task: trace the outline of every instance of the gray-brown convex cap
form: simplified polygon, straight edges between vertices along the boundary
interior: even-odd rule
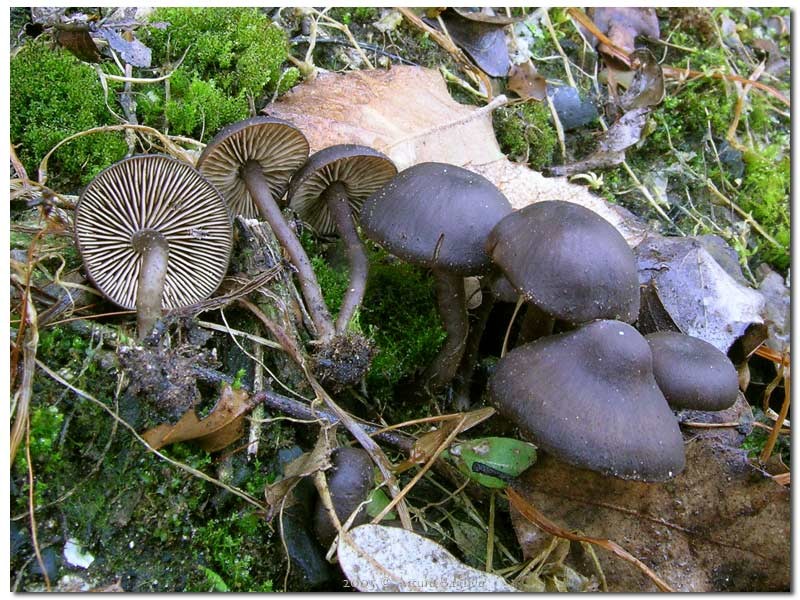
[[[258,162],[276,203],[284,195],[290,179],[294,173],[308,158],[309,144],[302,132],[289,122],[266,116],[256,116],[230,125],[222,129],[206,147],[197,162],[197,168],[224,196],[233,215],[242,215],[247,218],[259,218],[259,212],[248,191],[240,171],[249,160]]]
[[[512,213],[499,222],[490,234],[486,248],[493,261],[502,269],[508,279],[524,298],[552,316],[571,323],[581,323],[596,319],[616,319],[628,322],[636,321],[639,310],[639,286],[634,255],[622,235],[609,223],[593,211],[577,204],[563,201],[545,201],[532,204]]]
[[[361,224],[366,235],[393,254],[409,262],[442,269],[461,275],[479,274],[489,269],[491,262],[484,249],[484,244],[493,226],[513,209],[506,197],[487,179],[460,167],[441,163],[420,163],[401,172],[379,191],[365,201],[361,211]]]
[[[135,309],[142,256],[133,248],[134,237],[141,232],[159,232],[169,244],[169,258],[162,300],[162,308],[169,309],[190,305],[207,297],[217,289],[227,269],[232,246],[232,225],[225,201],[216,189],[191,166],[170,157],[158,155],[147,155],[128,158],[109,167],[99,174],[81,194],[75,210],[75,228],[76,240],[89,278],[100,291],[113,302],[127,309]]]
[[[337,516],[342,524],[368,497],[374,485],[373,463],[368,453],[360,448],[342,447],[334,450],[331,456],[332,467],[326,474],[330,496]],[[318,538],[324,546],[329,546],[338,533],[322,501],[318,498],[313,517],[313,528]],[[352,523],[353,527],[367,522],[369,518],[364,505]]]
[[[726,355],[709,343],[697,338],[676,332],[666,331],[650,334],[645,337],[651,348],[655,379],[672,409],[690,409],[712,411],[727,409],[734,404],[738,395],[738,375],[733,365]]]
[[[685,457],[682,437],[676,419],[653,378],[650,350],[646,341],[634,328],[622,322],[599,320],[566,333],[546,337],[514,349],[500,360],[489,382],[491,396],[502,414],[511,420],[541,448],[571,464],[621,478],[648,481],[662,481],[677,475],[685,466]]]
[[[379,152],[366,146],[351,144],[346,144],[328,147],[310,156],[307,162],[292,178],[288,193],[290,207],[320,235],[332,235],[335,231],[335,223],[326,203],[321,197],[323,192],[333,183],[338,181],[344,185],[352,212],[358,215],[364,200],[382,187],[397,174],[397,170],[391,159]]]

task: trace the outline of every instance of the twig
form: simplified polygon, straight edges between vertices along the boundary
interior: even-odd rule
[[[279,344],[266,338],[253,334],[223,326],[215,323],[204,321],[196,321],[197,325],[204,328],[223,333],[227,333],[231,335],[243,337],[259,345],[282,350],[284,348]]]
[[[784,373],[784,400],[778,418],[777,423],[782,423],[787,416],[790,404],[790,386],[791,376],[788,367]],[[772,453],[779,434],[780,427],[776,426],[771,433],[765,445],[762,453],[759,460],[762,464],[767,462]]]
[[[140,132],[152,135],[159,139],[164,145],[166,150],[175,157],[194,167],[194,159],[167,136],[156,129],[143,125],[126,124],[101,126],[88,129],[69,136],[60,141],[47,152],[41,161],[38,168],[38,176],[40,185],[44,185],[47,179],[47,167],[49,159],[54,152],[64,145],[78,138],[96,133],[131,130]]]
[[[561,57],[564,64],[564,68],[569,85],[573,88],[577,87],[571,72],[570,62],[566,54],[560,44],[557,36],[549,17],[548,11],[545,7],[543,10],[544,23],[558,52]]]
[[[28,483],[28,503],[32,543],[37,560],[44,578],[47,591],[51,592],[51,585],[48,573],[43,560],[38,543],[37,524],[35,516],[34,503],[35,494],[34,491],[35,485],[30,448],[30,419],[26,413],[25,418],[26,443],[25,452],[27,461]]]
[[[512,487],[506,488],[509,500],[516,509],[529,521],[551,535],[564,538],[573,541],[590,543],[604,548],[628,563],[632,564],[650,578],[661,591],[674,592],[673,588],[646,565],[636,558],[615,542],[610,540],[579,535],[563,529],[551,521],[533,506],[518,492]]]
[[[339,22],[327,15],[314,9],[311,9],[318,15],[320,19],[324,19],[325,23],[321,23],[317,20],[318,24],[336,29],[343,32],[367,66],[368,70],[374,70],[374,66],[364,52],[361,47],[352,34],[348,26]]]
[[[389,58],[411,66],[419,66],[418,64],[403,57],[389,52],[375,45],[362,42],[356,42],[360,47],[366,50],[380,54]],[[336,38],[322,38],[316,37],[316,43],[325,43],[346,46],[352,45],[349,41]],[[290,44],[306,43],[310,43],[310,36],[297,36],[289,40]]]
[[[461,418],[459,422],[450,434],[439,445],[436,450],[428,460],[424,466],[420,469],[399,494],[396,495],[372,521],[372,523],[377,523],[397,505],[399,515],[402,506],[402,501],[405,496],[434,464],[440,454],[447,448],[448,448],[460,431],[462,426],[466,420],[466,415]]]
[[[398,7],[397,9],[409,23],[426,33],[447,52],[451,55],[458,65],[468,73],[480,81],[488,97],[491,97],[492,91],[491,83],[487,75],[481,70],[472,64],[463,51],[455,45],[449,37],[442,32],[430,26],[421,19],[408,8]]]
[[[674,78],[682,81],[690,78],[709,78],[728,81],[733,81],[751,85],[775,97],[787,106],[791,105],[790,100],[776,89],[759,82],[750,80],[744,77],[717,72],[704,73],[688,69],[681,69],[662,65],[662,71],[665,76]],[[589,30],[608,50],[608,54],[619,60],[626,65],[630,67],[630,58],[626,52],[618,47],[596,27],[590,18],[580,10],[575,8],[567,8],[568,14]]]

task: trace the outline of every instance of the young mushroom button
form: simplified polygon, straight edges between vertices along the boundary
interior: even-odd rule
[[[393,254],[411,263],[431,268],[436,282],[438,307],[447,335],[446,343],[422,378],[432,391],[444,386],[452,380],[463,353],[468,330],[463,277],[486,273],[493,267],[484,247],[488,234],[496,223],[513,210],[507,198],[487,179],[460,167],[441,163],[420,163],[398,174],[383,188],[365,201],[361,211],[360,221],[365,234]]]
[[[621,478],[645,481],[662,481],[677,475],[685,466],[684,445],[677,421],[656,383],[652,373],[650,349],[643,337],[631,326],[621,322],[597,320],[566,333],[546,337],[514,349],[500,360],[489,382],[490,394],[499,411],[544,450],[573,465]]]
[[[259,215],[268,222],[280,244],[284,248],[297,271],[301,290],[319,338],[325,340],[334,336],[333,324],[308,256],[281,213],[277,200],[282,197],[293,174],[308,158],[309,146],[305,136],[290,123],[276,118],[258,116],[230,125],[219,132],[207,146],[198,160],[198,168],[221,192],[229,204],[234,215],[240,214],[248,218]]]
[[[737,372],[728,357],[714,346],[703,340],[677,332],[665,331],[644,336],[651,348],[653,360],[653,369],[656,381],[672,409],[690,409],[710,411],[723,410],[733,405],[737,398],[739,389]]]
[[[382,187],[397,174],[397,169],[388,157],[366,146],[348,144],[328,147],[312,155],[302,169],[295,173],[289,186],[288,197],[291,208],[319,234],[326,236],[338,231],[345,243],[350,273],[350,280],[336,323],[336,334],[345,333],[353,315],[361,303],[365,291],[368,271],[368,260],[353,219],[357,216],[364,200]]]
[[[232,225],[226,205],[219,192],[191,166],[166,156],[148,155],[125,159],[104,170],[91,182],[80,197],[75,210],[75,232],[77,244],[89,278],[106,297],[124,308],[137,310],[139,338],[146,337],[161,314],[162,308],[171,309],[189,305],[208,297],[219,285],[227,269],[232,246]]]

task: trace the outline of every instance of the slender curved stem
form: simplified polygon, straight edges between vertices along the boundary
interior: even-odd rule
[[[453,406],[457,410],[462,412],[470,409],[470,391],[473,377],[479,354],[480,342],[496,299],[491,290],[491,283],[496,275],[488,275],[483,283],[482,288],[482,303],[475,311],[473,321],[469,327],[469,331],[465,344],[465,349],[454,380]]]
[[[169,251],[169,246],[164,236],[155,231],[145,231],[138,234],[133,241],[134,248],[142,255],[142,263],[139,274],[136,303],[137,315],[137,331],[139,340],[143,340],[152,330],[162,311],[162,299],[166,276]]]
[[[334,326],[309,259],[298,239],[284,219],[279,207],[273,198],[269,185],[262,172],[259,163],[255,161],[248,161],[243,167],[242,172],[248,192],[258,207],[260,214],[268,222],[281,245],[287,252],[293,265],[297,269],[300,287],[310,315],[316,329],[317,337],[323,341],[331,340],[334,333]]]
[[[430,392],[440,389],[448,384],[455,375],[464,352],[469,328],[467,315],[466,300],[463,277],[449,273],[439,269],[433,269],[436,287],[438,309],[447,335],[444,345],[423,375],[423,382]]]
[[[349,270],[349,285],[342,302],[341,308],[336,321],[336,334],[346,333],[349,322],[361,303],[365,292],[368,272],[368,259],[363,245],[357,232],[345,187],[342,183],[337,181],[332,183],[322,195],[332,215],[337,229],[345,244]]]

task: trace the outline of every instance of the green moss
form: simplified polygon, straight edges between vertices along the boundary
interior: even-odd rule
[[[241,551],[245,544],[259,544],[269,536],[269,529],[263,519],[251,513],[245,515],[236,515],[215,519],[196,529],[194,536],[198,549],[197,558],[198,564],[206,578],[206,586],[190,591],[205,591],[211,587],[219,591],[272,592],[272,579],[261,579],[256,568],[261,559],[259,554]]]
[[[743,155],[746,167],[741,190],[738,196],[740,206],[746,211],[750,212],[755,220],[785,248],[777,248],[765,241],[761,242],[756,256],[783,271],[789,268],[790,260],[788,249],[791,241],[789,205],[789,197],[791,186],[791,160],[789,155],[781,156],[781,146],[776,144],[766,148],[762,153],[748,152]]]
[[[249,101],[260,102],[266,94],[283,93],[299,80],[299,72],[293,68],[282,71],[281,67],[287,56],[288,46],[285,33],[257,8],[160,8],[151,15],[151,22],[166,22],[170,25],[164,29],[151,28],[144,40],[153,50],[153,63],[159,65],[175,63],[186,53],[185,57],[170,79],[168,101],[164,85],[148,86],[141,95],[139,110],[143,122],[157,127],[163,126],[165,117],[172,133],[190,135],[207,140],[223,126],[246,117],[249,113]]]
[[[551,116],[546,103],[530,101],[513,107],[501,108],[493,113],[494,124],[496,135],[502,149],[512,160],[526,162],[534,169],[540,170],[552,163],[553,155],[557,142],[557,135],[555,129],[551,123]]]
[[[396,260],[387,253],[369,243],[366,248],[370,266],[366,291],[358,316],[358,327],[375,344],[376,354],[366,378],[369,394],[383,403],[393,396],[397,383],[410,378],[419,370],[427,366],[436,354],[445,337],[437,310],[433,278],[427,271]],[[306,231],[301,237],[301,242],[309,255],[326,302],[334,318],[338,312],[349,281],[346,265],[335,267],[325,258],[322,246]]]
[[[71,135],[92,128],[116,123],[105,104],[104,91],[93,68],[81,62],[68,52],[60,49],[51,49],[43,44],[35,42],[24,46],[10,60],[10,139],[17,147],[17,152],[30,176],[35,177],[41,160],[56,144]],[[69,190],[87,184],[100,170],[124,157],[128,149],[121,132],[105,132],[82,137],[70,142],[58,150],[49,161],[50,186]]]
[[[368,387],[373,397],[385,401],[393,396],[395,386],[401,381],[414,375],[416,371],[428,365],[435,356],[445,337],[437,311],[433,279],[428,272],[405,263],[394,262],[384,252],[373,254],[367,288],[361,314],[361,319],[365,329],[376,344],[378,350],[367,377]]]

